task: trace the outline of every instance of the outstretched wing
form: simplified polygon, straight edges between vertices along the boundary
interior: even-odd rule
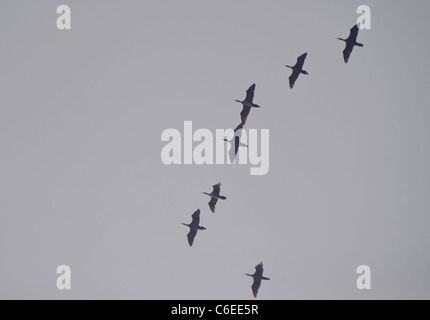
[[[187,235],[189,245],[192,246],[193,244],[194,239],[197,233],[197,229],[193,228],[190,228],[190,230],[188,234]]]
[[[353,26],[350,30],[350,34],[347,40],[347,41],[354,42],[356,41],[358,34],[359,29],[357,24]]]
[[[258,291],[260,287],[261,283],[261,279],[259,278],[255,278],[254,276],[254,281],[251,287],[253,294],[256,299],[258,292]]]
[[[213,188],[212,195],[217,196],[219,196],[220,192],[220,186],[221,184],[219,183],[214,185],[213,184]]]
[[[252,103],[254,97],[254,93],[256,85],[255,82],[254,84],[250,86],[246,92],[246,96],[245,101]]]
[[[350,56],[353,50],[354,45],[352,44],[347,44],[343,52],[343,55],[345,63],[348,63]]]
[[[235,156],[234,149],[232,145],[230,145],[229,154],[230,163],[233,164],[235,161]]]
[[[240,123],[234,130],[234,132],[239,131],[237,130],[243,129],[243,123]]]
[[[236,155],[239,148],[240,142],[240,137],[236,135],[235,138],[234,142],[235,144],[234,148],[235,152],[234,154]]]
[[[246,121],[251,109],[251,107],[245,106],[243,106],[243,108],[240,114],[242,123],[242,125],[245,125]]]
[[[297,79],[299,75],[299,73],[295,71],[293,71],[293,72],[289,78],[289,84],[291,89],[293,89],[295,82]]]
[[[215,206],[218,200],[219,199],[213,198],[211,198],[211,199],[208,204],[209,204],[210,210],[211,208],[212,213],[215,213]]]
[[[192,215],[192,219],[191,226],[198,226],[200,222],[200,209],[196,210]]]
[[[263,265],[262,261],[257,265],[255,267],[256,271],[255,274],[256,276],[261,277],[262,277],[263,271]]]
[[[306,58],[307,57],[307,53],[302,54],[300,57],[297,58],[297,66],[300,67],[301,70],[303,66]]]

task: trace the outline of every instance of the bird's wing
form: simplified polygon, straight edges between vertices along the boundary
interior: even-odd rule
[[[350,34],[347,40],[355,42],[357,38],[359,29],[357,24],[353,26],[350,30]]]
[[[240,145],[240,138],[239,136],[235,136],[235,147],[234,145],[235,149],[235,155],[236,155]]]
[[[187,235],[189,245],[192,246],[193,244],[194,239],[197,233],[197,229],[193,228],[190,228],[190,230],[188,234]]]
[[[254,278],[254,281],[251,287],[252,289],[253,294],[256,299],[258,292],[258,291],[260,287],[261,283],[261,279],[259,278]]]
[[[234,130],[234,132],[239,131],[237,130],[243,129],[243,123],[240,123]]]
[[[242,132],[243,126],[242,122],[235,130],[234,140],[235,144],[234,151],[234,155],[236,155],[238,150],[239,146],[248,146],[245,144],[240,142],[243,131]]]
[[[220,190],[220,183],[213,185],[213,189],[212,194],[216,196],[219,196]]]
[[[348,63],[350,56],[353,50],[354,45],[347,44],[343,52],[343,55],[345,63]]]
[[[246,92],[246,96],[245,101],[253,103],[252,102],[254,97],[255,85],[256,87],[255,82],[254,84],[250,86]]]
[[[192,220],[191,225],[194,226],[198,226],[200,222],[200,209],[196,210],[192,215]]]
[[[302,68],[306,58],[307,57],[307,53],[302,54],[300,57],[297,58],[297,67],[298,65],[301,69]]]
[[[229,152],[230,163],[233,164],[235,161],[235,156],[234,149],[231,143],[229,146],[229,148],[230,148],[228,152]]]
[[[243,108],[240,114],[242,123],[242,125],[245,125],[247,118],[248,114],[249,115],[251,107],[245,106],[243,106]]]
[[[228,142],[229,142],[227,146],[227,151],[229,155],[230,163],[231,164],[233,164],[235,159],[234,149],[232,144],[232,140],[228,140],[224,139]]]
[[[211,199],[208,204],[209,204],[210,210],[211,208],[212,213],[215,213],[215,206],[218,200],[219,199],[213,198],[211,198]]]
[[[259,277],[261,277],[263,273],[263,264],[261,261],[256,267],[255,265],[256,272],[255,274]]]
[[[289,80],[290,88],[293,89],[295,82],[297,79],[299,75],[299,73],[295,71],[293,71],[293,72],[289,78]]]

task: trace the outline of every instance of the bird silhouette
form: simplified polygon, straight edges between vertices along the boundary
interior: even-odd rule
[[[206,228],[202,226],[199,225],[200,221],[200,209],[199,209],[193,213],[192,216],[192,221],[190,224],[182,223],[184,225],[189,227],[190,229],[189,233],[187,235],[189,245],[192,246],[196,235],[198,230],[206,230]]]
[[[308,72],[302,69],[303,66],[306,58],[307,57],[307,53],[305,53],[303,54],[297,58],[297,61],[295,65],[293,66],[286,65],[284,66],[292,69],[292,73],[289,79],[290,88],[293,89],[295,83],[300,74],[303,74],[308,75]]]
[[[337,39],[345,42],[346,44],[345,48],[343,52],[343,55],[345,63],[348,63],[349,59],[354,47],[357,46],[361,47],[365,46],[363,44],[356,41],[358,34],[359,29],[357,25],[354,25],[350,30],[350,34],[348,38],[347,39],[337,38]]]
[[[248,147],[248,145],[240,141],[242,133],[243,125],[241,122],[236,128],[234,131],[234,135],[232,139],[230,140],[224,138],[224,142],[225,141],[231,144],[230,150],[229,151],[229,155],[230,163],[234,163],[239,147]]]
[[[256,85],[254,82],[254,84],[250,86],[246,92],[246,97],[243,101],[237,100],[234,101],[241,103],[243,106],[243,108],[240,114],[242,123],[242,125],[245,125],[248,116],[250,112],[251,108],[260,108],[260,106],[254,103],[253,102],[254,94]]]
[[[202,193],[205,194],[211,197],[211,199],[208,204],[213,214],[214,212],[215,214],[215,206],[218,200],[224,200],[227,198],[224,196],[220,196],[220,189],[221,183],[220,183],[213,185],[213,190],[211,194],[204,192]]]
[[[248,276],[253,277],[254,280],[252,285],[251,287],[254,297],[255,298],[256,298],[261,284],[261,280],[270,280],[270,278],[264,277],[263,274],[263,262],[261,261],[257,266],[255,266],[256,272],[255,270],[254,274],[245,274]]]

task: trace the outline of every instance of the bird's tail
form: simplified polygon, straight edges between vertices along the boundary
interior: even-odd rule
[[[225,200],[228,199],[224,196],[220,196],[219,197],[221,200]]]

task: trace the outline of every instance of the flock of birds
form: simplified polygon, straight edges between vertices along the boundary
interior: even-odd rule
[[[232,140],[223,139],[227,142],[234,143],[234,147],[231,148],[230,160],[233,162],[240,146],[248,147],[247,145],[240,142],[240,134],[235,134],[242,129],[252,108],[259,108],[261,107],[253,102],[255,89],[255,83],[250,86],[246,92],[246,96],[244,100],[234,100],[242,104],[242,111],[240,112],[241,122],[234,131],[235,135]],[[351,54],[355,46],[363,47],[363,44],[356,42],[359,29],[358,25],[354,25],[350,30],[350,34],[348,38],[336,38],[339,40],[344,41],[346,45],[343,54],[344,62],[348,63]],[[308,53],[305,53],[297,58],[297,63],[293,66],[286,65],[284,66],[292,69],[292,73],[289,78],[289,84],[291,89],[293,89],[294,85],[300,74],[308,75],[307,71],[303,70],[303,66]],[[189,245],[192,246],[198,230],[206,230],[206,228],[200,225],[200,208],[192,214],[192,220],[190,224],[183,223],[183,225],[188,226],[190,230],[187,236]],[[252,274],[244,274],[253,278],[253,283],[251,287],[253,295],[256,299],[262,280],[271,280],[263,275],[263,262],[260,262],[255,268],[255,272]],[[220,200],[226,200],[225,196],[220,195],[220,189],[221,183],[213,185],[212,193],[202,192],[211,198],[208,204],[212,213],[215,213],[215,207],[219,199]]]

